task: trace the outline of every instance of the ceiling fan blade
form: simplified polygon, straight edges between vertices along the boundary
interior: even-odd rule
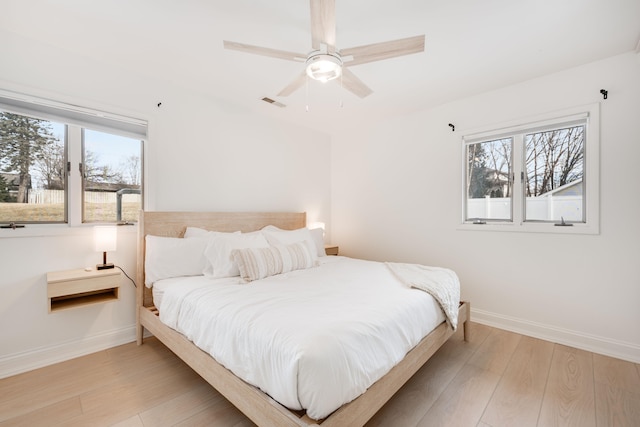
[[[335,0],[310,0],[312,47],[315,50],[320,50],[322,44],[327,45],[327,50],[331,53],[335,52],[336,38]]]
[[[284,97],[288,96],[304,85],[307,80],[307,76],[306,71],[304,71],[284,88],[278,93],[278,96],[284,96]]]
[[[382,60],[415,53],[423,52],[425,45],[425,36],[421,35],[407,38],[372,44],[340,50],[340,54],[344,62],[344,66],[352,66]],[[354,57],[350,61],[348,57]]]
[[[280,50],[257,46],[224,40],[223,43],[225,49],[235,50],[253,54],[300,62],[306,61],[307,56],[306,54],[302,54]]]
[[[344,88],[361,98],[364,98],[374,92],[367,86],[356,76],[348,69],[343,67],[341,80],[343,88]]]

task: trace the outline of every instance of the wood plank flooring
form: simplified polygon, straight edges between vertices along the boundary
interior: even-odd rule
[[[461,333],[457,333],[433,357],[368,423],[367,427],[475,426],[480,427],[525,426],[629,426],[640,427],[640,365],[472,323],[469,342],[463,342]],[[189,426],[238,427],[254,425],[195,373],[154,338],[149,338],[139,347],[132,343],[12,377],[0,380],[0,426],[115,426],[124,427]]]

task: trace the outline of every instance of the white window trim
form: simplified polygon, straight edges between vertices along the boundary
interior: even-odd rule
[[[68,132],[79,132],[77,138],[71,138],[67,135],[67,144],[82,144],[81,128],[85,127],[95,130],[110,132],[117,130],[119,135],[137,138],[143,141],[142,172],[144,198],[142,209],[148,209],[149,204],[146,195],[148,191],[146,158],[144,154],[148,148],[148,120],[135,118],[71,104],[59,102],[49,99],[24,94],[0,88],[0,107],[6,111],[59,122],[68,124]],[[8,229],[0,229],[0,239],[9,238],[84,235],[92,230],[97,223],[90,222],[82,223],[82,197],[69,197],[70,191],[76,191],[78,195],[82,193],[82,180],[77,169],[73,171],[73,165],[77,165],[82,162],[80,147],[72,147],[66,146],[67,161],[71,162],[72,168],[67,180],[67,223],[27,223],[24,228]],[[137,224],[133,226],[117,227],[125,233],[132,232],[137,232]]]
[[[53,121],[85,127],[100,131],[111,132],[117,130],[119,135],[145,140],[147,136],[147,121],[119,114],[115,114],[71,104],[59,102],[44,98],[40,98],[0,89],[0,106],[7,111]]]
[[[596,103],[544,114],[526,119],[510,121],[498,126],[486,126],[465,132],[462,137],[461,170],[461,222],[456,229],[467,231],[529,232],[538,233],[565,234],[599,234],[600,228],[600,104]],[[584,168],[586,172],[585,177],[585,194],[586,200],[585,207],[586,223],[575,223],[571,226],[556,226],[552,223],[546,222],[523,222],[524,208],[521,191],[514,191],[512,200],[513,222],[494,221],[478,224],[465,220],[465,213],[466,193],[464,187],[466,176],[466,145],[471,142],[478,141],[488,138],[499,138],[526,130],[541,130],[559,124],[570,123],[587,118]],[[514,139],[514,158],[522,158],[522,147]],[[514,170],[515,177],[520,177],[520,169]],[[521,167],[514,162],[514,167]]]

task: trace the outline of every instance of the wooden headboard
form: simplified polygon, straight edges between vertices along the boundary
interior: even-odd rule
[[[298,213],[248,212],[151,212],[141,211],[139,216],[138,231],[137,268],[137,307],[151,307],[153,303],[151,290],[144,285],[145,245],[145,236],[150,235],[170,237],[182,237],[187,226],[201,228],[213,231],[231,232],[236,231],[248,232],[259,230],[268,225],[273,225],[282,229],[291,230],[306,227],[306,212]]]

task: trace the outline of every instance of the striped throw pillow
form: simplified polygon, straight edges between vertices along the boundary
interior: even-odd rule
[[[316,257],[311,252],[306,242],[298,242],[288,245],[272,245],[268,247],[260,248],[250,248],[236,249],[232,251],[232,257],[234,261],[239,267],[240,275],[244,280],[248,282],[295,270],[310,268],[316,265]]]

